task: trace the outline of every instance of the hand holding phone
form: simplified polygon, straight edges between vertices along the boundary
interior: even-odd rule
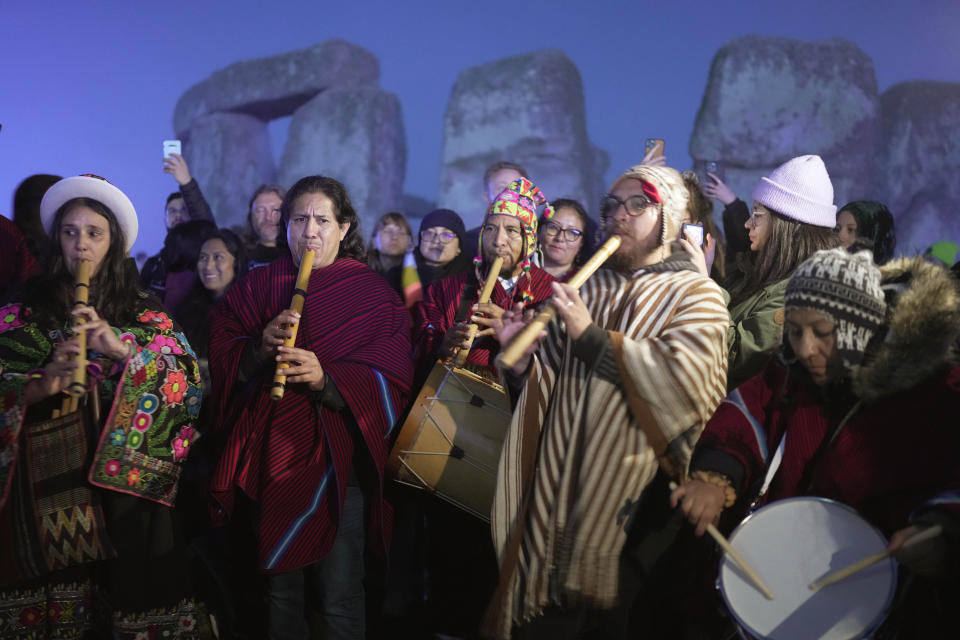
[[[701,247],[704,247],[704,229],[701,224],[689,223],[682,223],[682,237]]]
[[[163,158],[165,159],[169,157],[173,153],[180,155],[182,154],[181,147],[181,140],[164,140],[162,144],[163,144]]]

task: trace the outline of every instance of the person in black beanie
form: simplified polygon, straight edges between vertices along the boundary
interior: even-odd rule
[[[427,214],[421,221],[418,235],[419,243],[414,252],[418,274],[423,288],[435,281],[467,270],[470,266],[469,247],[465,253],[464,248],[466,233],[463,221],[457,213],[448,209],[436,209]]]

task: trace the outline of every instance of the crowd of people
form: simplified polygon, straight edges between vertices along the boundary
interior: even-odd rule
[[[714,527],[729,535],[749,514],[786,499],[809,495],[845,504],[885,536],[901,568],[899,588],[877,637],[942,637],[960,589],[960,285],[945,242],[918,256],[897,256],[894,217],[882,203],[862,199],[837,208],[827,165],[815,154],[793,158],[759,180],[746,205],[715,173],[678,172],[652,153],[613,181],[595,213],[572,198],[549,200],[522,165],[493,163],[481,179],[483,223],[469,231],[457,211],[439,208],[419,216],[417,234],[404,212],[384,212],[366,235],[345,186],[330,176],[308,176],[288,187],[266,183],[251,195],[245,229],[220,227],[184,157],[172,153],[163,164],[178,186],[162,208],[167,232],[162,250],[139,269],[129,255],[138,234],[138,213],[123,191],[100,176],[30,176],[15,193],[13,222],[0,218],[0,638],[666,638],[726,638],[741,625],[713,588],[721,552],[701,534]],[[387,471],[391,450],[425,381],[436,368],[485,381],[509,406],[486,520],[428,492],[394,484]],[[476,425],[449,424],[450,458],[465,458],[458,437]],[[556,316],[538,333],[524,332],[537,312],[548,309]],[[612,253],[597,271],[583,267],[602,245]],[[722,228],[713,217],[713,200],[723,204]],[[583,268],[584,285],[569,284]]]

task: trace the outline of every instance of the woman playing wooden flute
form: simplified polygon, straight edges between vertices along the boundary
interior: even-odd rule
[[[281,208],[281,242],[287,247],[284,255],[236,284],[213,313],[210,358],[219,430],[228,441],[214,476],[213,493],[223,520],[234,510],[237,489],[255,504],[258,568],[266,574],[269,638],[308,638],[308,611],[320,611],[325,637],[364,637],[364,547],[384,556],[391,509],[383,499],[383,471],[390,433],[404,405],[412,378],[408,313],[395,291],[363,262],[363,246],[357,215],[342,184],[328,177],[311,176],[298,181],[287,194]],[[315,252],[301,314],[289,309],[301,261],[307,249]],[[270,398],[278,363],[287,363],[284,395],[278,402]],[[295,346],[282,346],[298,324]],[[308,604],[308,592],[317,600]]]
[[[0,559],[0,625],[15,637],[134,637],[154,628],[175,638],[198,637],[205,624],[189,595],[187,564],[172,510],[183,463],[196,433],[192,422],[200,407],[201,390],[197,366],[191,350],[157,300],[138,291],[136,273],[124,263],[137,234],[137,216],[132,204],[120,190],[95,175],[64,178],[45,193],[40,213],[53,247],[43,275],[25,285],[19,301],[0,308]],[[79,368],[86,368],[93,393],[84,394],[76,410],[51,420],[52,410],[60,409],[65,390]],[[79,264],[90,265],[89,304],[73,307],[74,281]],[[85,320],[73,330],[85,332],[86,350],[68,330],[72,318]]]

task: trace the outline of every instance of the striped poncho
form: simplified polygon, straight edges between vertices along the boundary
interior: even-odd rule
[[[214,497],[226,512],[231,510],[235,486],[258,503],[259,522],[257,526],[260,567],[266,572],[282,572],[308,565],[327,554],[334,539],[355,452],[355,441],[378,474],[369,512],[369,541],[383,554],[388,507],[382,496],[383,468],[388,453],[387,440],[404,405],[412,377],[408,315],[399,298],[383,278],[359,262],[343,257],[311,274],[295,346],[315,352],[322,368],[344,399],[350,417],[326,407],[302,384],[290,384],[279,403],[268,397],[275,367],[266,365],[247,386],[237,382],[242,353],[251,343],[258,344],[264,326],[289,306],[298,269],[287,255],[237,282],[211,316],[210,363],[220,430],[229,430],[227,444],[216,471],[212,488]],[[363,438],[352,438],[350,415],[359,427]]]
[[[720,290],[713,282],[685,268],[689,261],[669,260],[626,276],[602,269],[585,284],[580,293],[596,325],[606,330],[620,379],[619,385],[604,379],[573,353],[573,345],[558,322],[550,324],[547,336],[533,360],[530,375],[517,405],[501,456],[491,526],[501,565],[501,582],[487,615],[487,633],[508,638],[512,625],[533,619],[549,604],[564,606],[577,602],[590,607],[608,608],[616,605],[619,556],[626,540],[628,517],[623,508],[633,506],[660,466],[675,478],[684,474],[695,441],[725,392],[727,358],[725,344],[728,316]]]

